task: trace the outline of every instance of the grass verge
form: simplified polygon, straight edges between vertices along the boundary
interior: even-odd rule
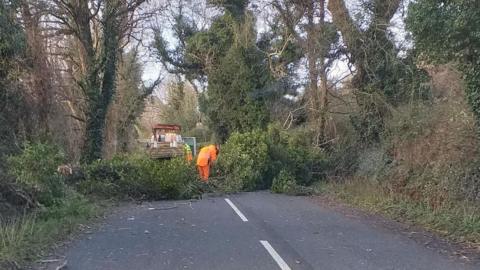
[[[315,189],[317,193],[326,194],[334,197],[345,203],[359,208],[368,212],[381,214],[398,221],[421,226],[428,230],[439,234],[457,242],[467,242],[480,247],[480,205],[465,201],[455,201],[445,204],[441,207],[434,209],[424,203],[419,202],[415,202],[405,197],[386,193],[379,184],[365,179],[360,180],[356,179],[355,181],[348,181],[344,183],[325,183],[317,185]]]
[[[97,215],[101,212],[101,207],[82,196],[71,191],[64,199],[54,206],[30,213],[11,221],[0,223],[0,269],[16,269],[46,254],[52,244],[65,238],[77,229],[80,224]]]

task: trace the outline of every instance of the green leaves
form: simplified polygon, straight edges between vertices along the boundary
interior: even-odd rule
[[[266,142],[266,137],[265,133],[259,130],[252,130],[254,131],[243,133],[233,133],[221,149],[218,161],[218,167],[225,178],[222,184],[225,191],[230,192],[234,192],[244,190],[254,190],[262,186],[263,177],[268,165],[268,146]]]
[[[243,15],[246,8],[250,1],[248,0],[208,0],[209,3],[215,5],[224,9],[235,16],[239,17]]]
[[[57,167],[65,161],[65,155],[59,148],[53,145],[42,143],[27,144],[20,155],[9,157],[7,161],[9,174],[15,177],[16,181],[37,199],[41,203],[47,206],[53,204],[57,198],[63,197],[64,182],[61,176],[57,174]]]
[[[275,193],[283,193],[290,194],[294,193],[296,187],[296,183],[295,178],[290,172],[284,169],[282,169],[278,175],[273,179],[273,182],[271,187],[271,191]]]
[[[431,62],[447,62],[451,61],[456,62],[459,68],[464,74],[464,78],[466,82],[466,90],[467,98],[478,121],[480,121],[480,72],[478,66],[480,59],[480,10],[478,7],[478,1],[472,0],[451,0],[447,1],[425,0],[421,0],[413,3],[409,6],[409,12],[407,22],[408,29],[412,32],[414,39],[416,48]]]
[[[8,1],[0,0],[0,175],[4,167],[6,155],[10,154],[18,149],[15,144],[18,139],[18,128],[21,122],[20,120],[25,113],[23,106],[21,91],[19,91],[19,79],[23,72],[22,61],[25,55],[26,43],[25,33],[21,27],[16,21],[16,1]]]
[[[162,105],[160,113],[163,121],[166,123],[173,123],[181,125],[183,132],[187,134],[195,128],[200,116],[198,109],[198,103],[196,94],[190,85],[179,81],[169,83],[166,89],[166,101],[165,105]]]
[[[219,156],[218,167],[225,178],[222,184],[224,190],[232,192],[243,190],[251,190],[269,188],[273,181],[272,191],[279,192],[297,193],[299,185],[309,186],[313,181],[320,179],[320,175],[327,165],[323,153],[311,146],[312,134],[303,129],[287,131],[282,130],[272,124],[266,132],[258,130],[242,133],[233,133],[222,147]]]
[[[204,103],[205,112],[210,120],[210,126],[215,132],[217,136],[221,141],[225,141],[229,134],[236,131],[243,132],[258,128],[264,127],[267,123],[268,117],[263,97],[254,95],[258,92],[266,85],[268,79],[263,74],[269,74],[262,65],[260,55],[252,48],[240,48],[232,47],[221,61],[219,65],[209,74],[209,80],[208,95]]]
[[[160,160],[152,160],[145,156],[141,155],[131,155],[129,156],[117,156],[110,160],[98,160],[84,167],[85,174],[85,178],[83,182],[78,183],[78,189],[85,194],[92,194],[102,196],[108,198],[121,198],[128,197],[136,199],[150,199],[154,200],[163,199],[170,199],[189,198],[197,193],[199,189],[195,189],[195,184],[197,181],[197,174],[193,165],[187,164],[184,159]]]
[[[258,128],[265,127],[268,120],[268,115],[264,99],[261,93],[270,80],[269,71],[264,62],[263,54],[255,47],[256,36],[253,18],[248,14],[240,19],[235,17],[227,8],[226,13],[215,20],[207,31],[199,32],[188,41],[187,48],[187,55],[191,61],[202,66],[208,78],[208,87],[207,92],[200,96],[200,109],[208,116],[209,127],[213,130],[220,141],[225,141],[232,132],[243,132]],[[229,5],[230,1],[221,1],[224,5]]]

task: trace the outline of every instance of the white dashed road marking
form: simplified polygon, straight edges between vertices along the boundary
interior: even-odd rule
[[[270,244],[269,242],[264,240],[260,240],[260,242],[265,248],[273,258],[280,268],[282,270],[291,270],[291,269],[287,264],[280,256]]]
[[[241,219],[243,222],[247,222],[248,220],[238,208],[232,203],[230,199],[226,198],[225,199],[225,200],[235,212]]]

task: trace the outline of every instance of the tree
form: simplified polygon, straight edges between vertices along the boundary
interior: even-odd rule
[[[54,0],[50,10],[51,15],[64,27],[65,31],[74,36],[80,52],[79,66],[81,75],[78,84],[83,91],[87,100],[85,117],[86,135],[85,143],[81,159],[86,162],[101,158],[104,139],[105,120],[108,108],[116,91],[117,67],[120,51],[128,40],[128,36],[138,19],[136,11],[146,0],[99,0],[95,1],[73,0],[62,1]]]
[[[137,50],[132,50],[123,54],[120,59],[118,67],[118,79],[115,84],[117,89],[111,105],[107,114],[106,131],[106,142],[104,148],[104,152],[107,156],[118,153],[126,153],[132,149],[136,141],[137,131],[135,127],[138,118],[144,110],[145,97],[152,93],[147,87],[143,86],[142,77],[142,67],[139,61]]]
[[[272,5],[278,11],[283,27],[289,35],[290,39],[287,38],[286,42],[293,41],[296,45],[302,49],[307,61],[309,82],[304,95],[304,102],[309,121],[314,124],[317,130],[319,139],[317,144],[324,140],[325,134],[325,128],[328,109],[328,70],[333,62],[338,58],[338,51],[334,45],[338,45],[338,36],[337,31],[331,22],[328,22],[325,17],[326,7],[326,1],[304,0],[273,0]]]
[[[433,62],[447,62],[452,61],[456,63],[459,69],[463,72],[466,83],[466,93],[468,101],[475,115],[478,125],[480,126],[480,17],[480,11],[478,7],[478,1],[472,0],[446,1],[421,0],[410,3],[407,20],[407,27],[412,32],[416,48],[420,54],[420,58],[426,60]]]
[[[198,109],[197,95],[192,86],[187,82],[177,80],[169,83],[166,88],[166,97],[163,104],[160,108],[160,115],[164,123],[180,124],[184,133],[188,133],[195,128],[200,118],[200,113]]]
[[[208,30],[199,32],[190,39],[187,45],[187,54],[192,62],[198,63],[208,76],[208,85],[207,92],[202,94],[200,101],[200,107],[209,119],[209,127],[213,130],[220,141],[225,141],[232,132],[237,131],[241,132],[264,127],[268,121],[268,115],[265,104],[265,97],[263,91],[271,80],[268,68],[264,61],[265,57],[256,46],[255,20],[252,14],[246,9],[247,1],[216,1],[217,5],[224,10],[224,14],[213,21],[211,26]]]
[[[256,46],[255,17],[246,9],[249,1],[221,0],[208,1],[224,13],[215,17],[207,29],[198,29],[193,22],[183,17],[181,7],[175,17],[174,32],[179,42],[179,46],[174,50],[168,50],[166,40],[157,32],[154,45],[164,66],[172,73],[183,75],[195,87],[195,83],[192,79],[197,81],[208,80],[207,91],[199,93],[200,109],[207,117],[210,127],[215,133],[219,140],[225,141],[231,132],[238,131],[244,131],[265,126],[268,119],[263,90],[271,79],[264,55]]]
[[[384,126],[383,120],[388,111],[388,104],[398,104],[412,96],[420,88],[419,84],[422,79],[411,58],[402,59],[398,57],[399,52],[389,34],[388,28],[393,17],[400,5],[401,0],[373,0],[365,1],[364,5],[371,18],[357,23],[351,17],[344,0],[329,0],[328,8],[332,14],[333,22],[341,33],[349,61],[355,68],[352,84],[357,90],[355,93],[357,102],[361,110],[361,114],[351,119],[354,125],[364,139],[373,140],[379,140]]]
[[[1,0],[0,3],[0,25],[2,26],[0,30],[0,177],[3,178],[3,173],[5,162],[5,157],[13,153],[18,148],[21,125],[25,117],[24,112],[25,112],[23,96],[20,94],[24,91],[18,81],[22,77],[21,69],[21,64],[24,60],[26,55],[26,36],[21,26],[16,20],[16,15],[18,11],[18,2]]]
[[[187,54],[187,43],[190,38],[200,31],[197,26],[194,17],[185,15],[186,10],[187,8],[184,1],[179,1],[177,5],[165,11],[167,17],[173,21],[170,27],[163,25],[163,27],[157,26],[153,29],[154,39],[152,46],[155,50],[156,56],[163,66],[170,74],[174,74],[178,76],[184,76],[187,81],[192,85],[197,93],[199,92],[197,85],[197,83],[203,84],[205,82],[204,73],[198,63],[190,61],[186,54]],[[175,43],[174,49],[169,48],[170,44],[164,36],[164,27],[173,30],[173,38],[175,39]]]
[[[45,46],[45,39],[42,35],[42,27],[40,21],[42,17],[41,4],[37,1],[20,0],[19,2],[21,6],[21,15],[26,34],[27,51],[26,58],[26,67],[28,70],[25,75],[26,83],[25,83],[29,93],[29,106],[31,111],[31,115],[37,117],[37,122],[30,135],[33,137],[46,137],[49,132],[49,119],[53,104],[54,95],[54,75],[48,59],[48,55]]]

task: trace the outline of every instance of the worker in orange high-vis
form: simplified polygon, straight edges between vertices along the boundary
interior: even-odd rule
[[[202,148],[201,149],[197,157],[197,167],[202,181],[207,182],[210,175],[210,168],[216,160],[218,156],[218,150],[219,150],[218,146],[214,145],[209,145]]]
[[[200,176],[201,180],[208,183],[210,164],[210,150],[208,147],[204,147],[202,148],[201,148],[197,157],[197,163],[196,163]]]

